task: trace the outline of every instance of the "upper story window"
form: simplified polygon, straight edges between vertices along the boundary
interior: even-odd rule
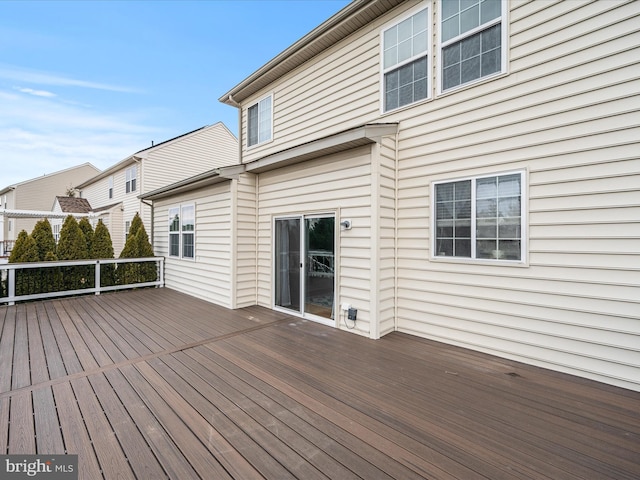
[[[113,181],[113,176],[110,176],[108,180],[108,198],[111,199],[113,198],[113,185],[114,179]]]
[[[523,171],[504,174],[463,179],[435,183],[432,192],[434,200],[433,226],[434,236],[433,255],[437,257],[449,257],[475,259],[515,260],[521,262],[524,257],[524,231]]]
[[[504,22],[505,14],[501,0],[441,0],[440,26],[441,30],[440,46],[441,78],[441,90],[443,91],[504,71],[503,48],[505,27]]]
[[[429,97],[429,37],[428,33],[429,19],[428,8],[423,8],[410,16],[386,29],[382,33],[382,71],[383,111],[390,111],[419,101]]]
[[[268,141],[272,139],[273,110],[272,105],[274,96],[270,95],[262,99],[248,108],[247,113],[247,146],[253,146]]]
[[[126,170],[126,178],[125,189],[126,193],[136,192],[137,170],[137,166],[134,165]]]

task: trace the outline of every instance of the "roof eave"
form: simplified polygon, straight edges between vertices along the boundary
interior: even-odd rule
[[[206,187],[227,181],[236,177],[245,170],[245,165],[236,165],[232,166],[217,168],[203,173],[138,196],[142,200],[149,200],[154,201],[169,197],[182,193]]]
[[[373,143],[380,143],[382,137],[394,135],[398,132],[398,123],[371,123],[354,128],[266,156],[246,164],[246,172],[259,173],[310,160],[322,156],[336,153]]]
[[[322,51],[326,46],[319,45],[325,41],[334,44],[350,35],[375,18],[379,16],[381,11],[388,11],[405,0],[355,0],[271,60],[240,83],[219,98],[220,102],[236,107],[241,102],[271,82],[271,78],[277,78],[296,68],[317,54],[318,50]]]

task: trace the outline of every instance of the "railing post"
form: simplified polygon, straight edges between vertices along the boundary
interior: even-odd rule
[[[159,282],[156,288],[165,286],[164,285],[164,257],[158,257],[157,261],[158,263],[158,282]]]
[[[100,281],[101,276],[100,273],[100,261],[96,259],[95,268],[95,276],[94,285],[96,289],[95,294],[96,295],[100,295],[100,286],[101,288]]]
[[[9,269],[8,272],[8,298],[9,300],[8,305],[15,305],[15,301],[13,300],[15,297],[15,269]]]

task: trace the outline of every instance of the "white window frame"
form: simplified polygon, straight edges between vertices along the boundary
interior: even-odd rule
[[[137,189],[137,165],[133,165],[132,167],[127,168],[125,173],[126,177],[125,188],[125,193],[129,194],[135,192]]]
[[[436,74],[437,90],[438,95],[455,91],[473,85],[490,80],[498,76],[505,74],[508,70],[507,63],[509,46],[508,45],[508,17],[509,7],[508,0],[500,0],[501,6],[501,16],[463,33],[444,42],[442,40],[442,0],[438,0],[438,5],[437,24],[438,28],[437,43],[437,70]],[[498,24],[501,24],[501,67],[499,71],[451,87],[446,89],[443,88],[443,50],[447,47],[474,35],[478,34]]]
[[[196,203],[186,203],[184,204],[174,205],[168,208],[168,224],[167,228],[168,240],[168,249],[167,253],[169,257],[191,261],[195,261],[196,255]],[[189,231],[184,230],[184,221],[185,215],[184,213],[186,209],[193,209],[193,230]],[[185,255],[185,237],[190,235],[193,237],[193,252],[192,256]],[[172,254],[171,247],[171,243],[172,237],[177,237],[178,255]],[[178,221],[177,230],[171,230],[173,222],[172,221],[177,212],[178,216]]]
[[[479,175],[440,180],[432,182],[430,187],[431,203],[430,213],[431,217],[430,225],[431,233],[431,241],[430,256],[431,260],[462,263],[485,263],[524,266],[528,265],[528,175],[526,170],[512,170],[508,171],[494,172]],[[520,174],[520,259],[486,258],[477,258],[476,244],[477,238],[476,211],[477,207],[476,190],[476,181],[480,179],[506,176]],[[471,180],[471,223],[470,227],[471,239],[471,257],[453,256],[442,256],[437,253],[437,211],[436,186],[439,185],[452,183]]]
[[[125,244],[128,239],[131,225],[131,220],[128,220],[126,221],[125,222],[124,234]]]
[[[269,93],[246,107],[246,136],[247,148],[251,149],[263,144],[267,143],[273,140],[274,132],[274,124],[273,120],[274,116],[274,93]],[[258,111],[258,139],[256,143],[250,144],[250,133],[249,112],[252,107],[257,107]],[[268,115],[269,127],[270,125],[269,135],[262,138],[260,136],[260,125],[261,121],[265,120],[265,115],[260,106],[266,99],[270,99],[271,107]]]
[[[432,43],[432,13],[428,3],[424,1],[404,14],[403,16],[395,19],[383,27],[380,33],[380,92],[380,113],[384,114],[398,111],[403,109],[431,99],[433,90],[432,81]],[[407,20],[407,19],[426,9],[427,25],[427,49],[425,53],[422,52],[385,69],[384,65],[385,53],[385,45],[384,38],[385,32]],[[404,105],[396,107],[392,109],[387,109],[385,103],[386,99],[385,82],[385,75],[394,71],[405,65],[412,63],[426,55],[427,63],[427,93],[426,97]]]
[[[168,209],[168,256],[171,257],[180,258],[181,249],[180,246],[180,238],[181,234],[180,229],[180,206],[173,206]],[[177,237],[177,254],[172,254],[172,237]],[[177,225],[177,229],[173,230],[171,229],[174,224],[173,220],[177,213],[178,218]]]
[[[108,179],[108,198],[111,199],[113,198],[113,194],[114,178],[115,177],[111,176]]]

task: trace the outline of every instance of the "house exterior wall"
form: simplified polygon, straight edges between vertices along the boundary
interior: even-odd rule
[[[122,201],[122,226],[111,225],[110,230],[116,258],[121,253],[126,240],[126,224],[132,220],[136,213],[139,213],[147,232],[151,232],[151,208],[140,200],[137,196],[218,167],[238,164],[238,149],[236,137],[221,123],[215,124],[155,146],[134,155],[140,160],[124,162],[122,167],[115,169],[103,178],[98,178],[83,188],[83,196],[88,199],[94,209]],[[137,165],[137,180],[136,191],[126,194],[126,170]],[[108,199],[109,176],[113,176],[113,199]]]
[[[232,182],[231,198],[234,203],[236,221],[231,226],[234,232],[232,240],[235,275],[236,280],[234,283],[235,293],[232,297],[235,302],[234,308],[240,308],[255,305],[257,301],[257,182],[257,175],[250,173],[243,173],[237,180]]]
[[[88,162],[78,166],[32,179],[15,185],[15,190],[7,193],[7,208],[22,210],[52,211],[56,196],[64,196],[72,186],[88,179],[100,171]],[[12,228],[10,232],[6,225],[5,240],[15,240],[22,229],[30,233],[39,219],[23,218],[13,218],[12,223]]]
[[[275,218],[289,215],[335,213],[336,235],[336,258],[340,258],[336,266],[336,326],[347,328],[344,315],[339,308],[342,303],[349,303],[358,309],[358,320],[353,331],[366,336],[375,335],[379,312],[377,302],[381,294],[375,287],[381,280],[378,274],[379,258],[374,232],[379,226],[372,220],[378,217],[372,213],[377,206],[372,200],[374,191],[371,162],[377,154],[370,145],[337,154],[259,174],[258,185],[258,304],[271,308],[274,302],[274,256],[273,231]],[[339,226],[342,219],[351,219],[352,229],[343,232]]]
[[[420,3],[412,0],[386,14],[242,102],[242,128],[246,139],[246,107],[268,94],[273,94],[273,141],[247,149],[243,144],[243,163],[369,122],[400,122],[396,154],[388,138],[368,154],[311,161],[258,175],[258,303],[272,306],[272,217],[292,213],[336,211],[337,218],[353,217],[354,228],[350,236],[340,234],[339,302],[349,301],[359,307],[358,332],[374,337],[397,330],[600,380],[633,389],[640,390],[640,257],[638,248],[640,233],[640,131],[638,122],[640,107],[640,2],[508,2],[507,73],[441,94],[432,86],[432,99],[385,114],[380,113],[380,34],[382,27]],[[515,170],[523,172],[525,258],[522,262],[472,261],[439,258],[431,249],[433,228],[431,188],[434,182]],[[439,2],[423,2],[434,12]],[[434,22],[433,52],[438,52]],[[371,256],[372,244],[383,255]],[[376,258],[376,270],[372,273],[371,258]],[[437,81],[436,66],[431,79]]]
[[[121,203],[121,212],[115,216],[110,214],[108,225],[116,258],[120,255],[126,240],[125,221],[131,222],[136,212],[146,211],[148,207],[142,210],[140,201],[137,197],[140,193],[139,182],[137,185],[136,191],[127,193],[125,188],[126,178],[126,170],[136,163],[132,163],[112,172],[106,177],[98,179],[82,188],[82,197],[87,199],[93,210],[109,205]],[[113,178],[113,197],[109,198],[108,194],[109,186],[109,178]],[[150,221],[146,218],[145,229],[150,233]],[[140,165],[138,162],[138,182],[140,178]],[[122,224],[121,226],[115,221],[118,216]]]
[[[639,254],[640,217],[639,134],[637,121],[640,99],[637,77],[640,42],[629,42],[629,34],[638,38],[639,4],[618,2],[565,3],[513,2],[510,14],[510,75],[448,95],[403,114],[399,140],[398,279],[398,330],[628,387],[640,389]],[[432,229],[430,186],[432,181],[521,169],[527,172],[528,260],[520,265],[442,261],[429,249]]]
[[[167,287],[180,291],[232,309],[232,262],[230,254],[232,247],[229,227],[232,223],[231,190],[231,182],[224,182],[213,186],[178,195],[168,199],[154,201],[154,251],[156,255],[165,257],[165,283]],[[183,259],[169,256],[168,229],[169,221],[168,212],[170,207],[195,204],[195,219],[196,223],[195,240],[195,260]]]
[[[143,177],[141,181],[141,193],[149,192],[181,180],[215,168],[233,165],[239,163],[238,143],[235,137],[223,123],[217,123],[192,134],[177,138],[176,140],[149,150],[147,154],[143,156]]]

